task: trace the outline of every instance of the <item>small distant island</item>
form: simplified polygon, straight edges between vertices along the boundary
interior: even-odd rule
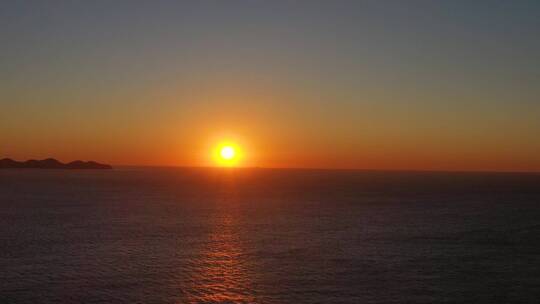
[[[51,158],[46,159],[42,160],[28,160],[23,162],[19,162],[8,158],[0,159],[0,169],[11,169],[15,168],[19,169],[112,169],[112,166],[107,164],[102,164],[92,161],[83,161],[77,160],[72,162],[66,163],[62,163],[55,159]]]

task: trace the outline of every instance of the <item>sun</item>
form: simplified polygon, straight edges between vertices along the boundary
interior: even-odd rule
[[[242,153],[240,147],[236,144],[228,141],[218,144],[214,151],[213,156],[215,162],[218,166],[227,167],[234,167],[239,165]]]
[[[230,146],[225,146],[221,148],[220,153],[221,157],[226,160],[230,160],[234,158],[236,153],[234,147]]]

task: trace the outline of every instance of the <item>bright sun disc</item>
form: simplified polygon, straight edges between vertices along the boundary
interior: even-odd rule
[[[229,160],[234,158],[235,156],[235,150],[233,147],[229,146],[226,146],[222,148],[221,147],[220,154],[223,159]]]
[[[213,157],[216,165],[224,167],[234,167],[239,165],[240,161],[243,157],[242,158],[243,153],[239,146],[234,143],[228,142],[223,142],[217,145],[213,153]]]

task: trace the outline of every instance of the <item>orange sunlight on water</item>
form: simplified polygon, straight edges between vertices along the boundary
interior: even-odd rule
[[[190,287],[193,291],[186,295],[186,301],[190,303],[253,303],[257,302],[254,292],[252,278],[254,271],[245,256],[242,244],[238,210],[235,205],[236,189],[234,173],[228,171],[222,178],[220,187],[217,191],[224,194],[225,199],[219,202],[218,212],[212,214],[214,224],[207,241],[199,253],[196,270],[189,280],[195,285]]]

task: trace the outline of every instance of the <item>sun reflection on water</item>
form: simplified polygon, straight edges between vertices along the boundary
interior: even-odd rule
[[[252,281],[253,270],[249,265],[245,251],[242,244],[238,213],[231,198],[234,197],[234,190],[230,184],[226,184],[223,194],[228,198],[217,208],[216,212],[212,214],[214,223],[211,231],[202,247],[190,278],[191,285],[186,294],[188,303],[255,303],[259,301],[255,298]]]

